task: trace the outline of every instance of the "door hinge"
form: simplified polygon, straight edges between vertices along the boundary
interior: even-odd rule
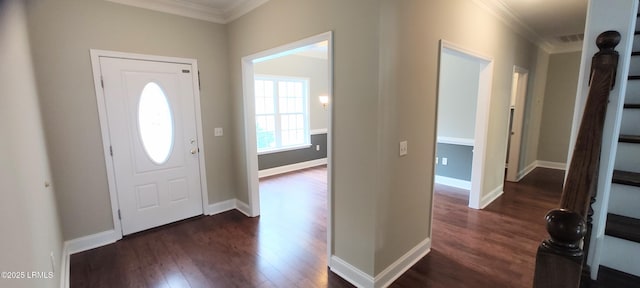
[[[121,213],[119,208],[118,211],[118,217],[121,221]]]
[[[109,147],[110,153],[110,155],[113,156],[113,151],[112,146]]]
[[[100,80],[101,82],[101,87],[104,88],[104,81],[102,75]]]

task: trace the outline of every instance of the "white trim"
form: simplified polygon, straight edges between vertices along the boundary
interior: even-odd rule
[[[434,177],[436,183],[448,186],[466,190],[470,190],[471,188],[471,183],[470,181],[453,178],[444,176],[435,175],[435,179]]]
[[[242,78],[242,84],[244,125],[244,151],[246,170],[246,177],[248,193],[249,208],[248,215],[257,217],[260,213],[260,206],[258,168],[257,144],[255,126],[255,113],[254,80],[254,68],[253,70],[254,61],[276,54],[306,46],[320,42],[327,41],[328,64],[328,75],[329,97],[330,103],[333,96],[333,32],[329,31],[281,46],[246,56],[241,58]],[[328,105],[329,115],[329,119],[327,135],[327,166],[328,164],[327,182],[327,258],[331,257],[333,249],[332,233],[333,227],[332,172],[332,131],[333,105]]]
[[[218,202],[213,204],[209,204],[206,208],[204,214],[209,216],[214,215],[228,211],[236,208],[236,201],[235,199],[225,200],[227,201]]]
[[[374,277],[373,277],[366,273],[353,266],[347,262],[338,257],[334,255],[330,259],[330,270],[349,282],[353,285],[360,288],[374,288]]]
[[[328,133],[328,129],[326,128],[322,128],[320,129],[314,129],[309,131],[310,136],[311,135],[326,134]]]
[[[459,145],[470,146],[474,146],[474,139],[470,138],[459,138],[455,137],[437,136],[437,143],[446,144]]]
[[[536,163],[536,167],[546,168],[560,170],[566,170],[567,166],[567,163],[555,162],[545,161],[537,160]]]
[[[492,191],[486,195],[482,197],[481,202],[480,209],[484,209],[485,208],[494,201],[502,195],[503,195],[503,185],[500,185]]]
[[[519,181],[529,174],[531,172],[537,168],[538,163],[537,159],[536,161],[534,161],[518,173],[518,177],[516,182]]]
[[[293,164],[282,166],[267,169],[259,170],[258,173],[259,178],[267,177],[275,175],[282,174],[299,170],[310,168],[327,164],[327,158],[322,158],[320,159],[312,160]]]
[[[66,250],[69,255],[89,250],[107,245],[115,242],[121,238],[118,232],[114,230],[109,230],[86,236],[66,241],[64,250]]]
[[[70,284],[69,282],[70,276],[70,255],[68,251],[67,245],[63,245],[63,251],[62,249],[60,268],[61,269],[60,274],[60,287],[63,288],[69,288]]]
[[[249,205],[242,201],[237,199],[235,199],[235,209],[246,215],[248,217],[253,217],[255,216],[251,215],[251,209]]]
[[[426,238],[402,256],[380,273],[374,277],[374,287],[388,287],[397,279],[408,270],[416,263],[430,252],[431,248],[431,238]]]
[[[484,55],[462,47],[442,39],[440,41],[440,56],[447,49],[459,54],[462,57],[468,58],[478,62],[480,67],[476,114],[474,133],[474,144],[472,164],[471,187],[469,195],[469,207],[476,209],[480,209],[481,205],[481,196],[484,183],[484,177],[486,157],[486,149],[489,125],[489,116],[493,79],[494,62],[493,58]]]
[[[94,49],[90,49],[90,53],[94,82],[94,86],[96,95],[103,146],[103,156],[105,160],[110,198],[110,202],[112,209],[112,218],[114,225],[114,230],[117,234],[116,240],[122,239],[122,226],[121,221],[118,216],[119,204],[117,196],[117,187],[115,177],[115,172],[110,151],[111,140],[109,132],[106,106],[104,92],[102,85],[102,74],[100,66],[100,57],[104,57],[128,59],[160,62],[177,63],[191,65],[194,71],[199,71],[196,59],[150,55],[112,51]],[[198,154],[200,183],[202,202],[202,212],[206,211],[208,204],[208,193],[206,175],[204,135],[202,125],[202,121],[199,82],[199,73],[193,73],[193,78],[192,83],[193,87],[195,111],[195,117],[198,147],[202,148]]]
[[[505,150],[505,157],[508,163],[506,164],[507,170],[505,180],[510,181],[518,181],[520,162],[520,156],[521,152],[524,128],[525,105],[527,101],[528,94],[528,87],[529,71],[526,69],[514,64],[513,69],[512,76],[518,75],[517,80],[512,82],[511,90],[514,103],[509,110],[513,109],[513,116],[507,121],[505,129],[507,133],[505,139],[505,147],[510,145],[510,149]]]
[[[270,0],[251,0],[239,1],[235,1],[240,3],[224,11],[224,17],[225,15],[224,22],[221,24],[226,24],[231,22],[250,12],[255,9],[269,1]]]
[[[511,28],[517,33],[523,36],[544,50],[548,53],[553,50],[554,46],[548,41],[542,37],[522,20],[506,5],[501,0],[472,0],[476,5],[484,9],[495,16],[498,19]]]
[[[271,149],[258,152],[257,155],[265,155],[282,152],[297,150],[306,149],[310,148],[313,145],[308,143],[304,144],[292,146],[283,147]]]
[[[269,1],[267,0],[236,0],[233,6],[222,9],[216,8],[208,5],[200,4],[194,1],[155,0],[105,0],[112,2],[125,5],[171,14],[222,24],[228,23],[246,14]]]

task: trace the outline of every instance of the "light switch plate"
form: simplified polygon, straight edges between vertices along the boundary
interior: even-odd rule
[[[214,136],[223,136],[223,128],[214,128]]]
[[[400,156],[403,156],[408,154],[408,145],[406,140],[400,142],[399,152]]]

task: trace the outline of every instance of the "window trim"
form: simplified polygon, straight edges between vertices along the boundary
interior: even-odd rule
[[[302,149],[307,148],[311,146],[310,113],[310,77],[300,77],[283,75],[265,74],[259,74],[255,73],[253,79],[254,88],[257,80],[273,81],[274,83],[275,92],[277,92],[278,82],[302,82],[304,95],[303,96],[303,112],[304,124],[303,133],[304,143],[292,145],[284,146],[281,145],[282,139],[280,116],[282,115],[280,112],[280,101],[278,93],[274,93],[274,114],[262,114],[258,115],[255,106],[255,89],[253,93],[254,101],[254,117],[269,115],[275,115],[274,124],[275,129],[276,145],[281,144],[273,148],[263,149],[259,149],[256,142],[256,147],[258,155],[268,154],[286,151]]]

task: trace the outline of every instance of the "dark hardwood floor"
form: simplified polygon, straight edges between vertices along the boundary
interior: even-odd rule
[[[260,180],[262,215],[257,218],[249,218],[234,210],[212,216],[201,216],[129,236],[111,245],[72,255],[70,275],[71,287],[351,287],[351,285],[327,269],[326,246],[326,168],[315,168]],[[505,183],[505,194],[484,210],[467,209],[467,196],[464,191],[444,186],[436,186],[432,251],[395,282],[391,287],[531,287],[536,247],[546,235],[543,220],[544,213],[558,204],[563,174],[559,170],[537,169],[518,184]]]

